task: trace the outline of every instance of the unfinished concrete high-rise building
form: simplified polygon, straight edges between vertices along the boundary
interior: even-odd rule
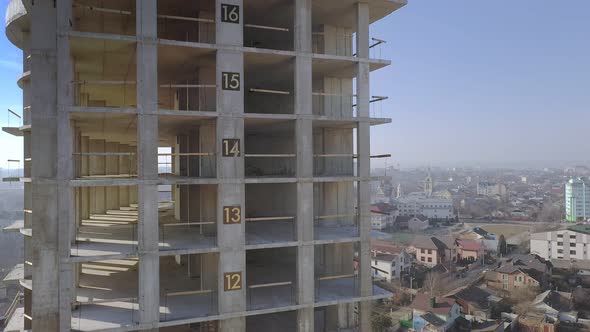
[[[6,11],[6,33],[9,40],[23,51],[23,73],[17,83],[23,90],[22,126],[3,129],[24,139],[24,223],[16,226],[25,236],[25,259],[19,279],[24,291],[23,328],[38,331],[157,331],[371,331],[370,301],[391,295],[373,284],[370,260],[370,127],[391,121],[373,112],[384,97],[370,95],[369,73],[390,64],[376,52],[385,41],[370,37],[369,25],[405,5],[404,0],[11,0]]]

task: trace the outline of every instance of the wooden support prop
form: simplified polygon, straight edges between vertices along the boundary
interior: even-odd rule
[[[349,97],[351,98],[355,96],[353,95],[346,95],[330,93],[320,92],[313,92],[312,95],[317,96],[328,96],[345,97]]]
[[[276,27],[260,25],[250,24],[244,24],[244,27],[251,28],[252,28],[277,31],[287,32],[291,31],[288,28]]]
[[[355,158],[359,155],[353,154],[314,154],[314,157],[351,157]]]
[[[98,300],[78,301],[74,301],[74,303],[72,304],[83,305],[102,304],[106,303],[121,302],[136,302],[138,298],[129,297],[131,298],[124,298],[104,299]]]
[[[347,274],[345,275],[337,275],[333,276],[321,277],[319,279],[320,281],[331,280],[341,279],[355,277],[355,275],[353,274]]]
[[[77,4],[73,4],[74,9],[75,8],[81,8],[93,11],[100,12],[117,14],[124,15],[130,15],[133,13],[129,11],[99,7],[92,6],[80,4],[75,3]]]
[[[288,91],[278,90],[262,89],[252,88],[248,91],[251,92],[267,93],[271,94],[290,95],[290,92]]]
[[[391,154],[383,154],[381,155],[373,155],[369,157],[371,158],[387,158],[391,157]]]
[[[158,155],[159,157],[172,156],[210,156],[215,155],[215,152],[198,152],[194,153],[159,153]]]
[[[135,85],[137,81],[126,81],[106,80],[82,80],[80,81],[73,81],[74,85],[75,84],[85,85],[83,84],[91,85]]]
[[[260,288],[264,288],[282,286],[290,285],[294,284],[290,281],[286,281],[288,282],[281,282],[262,284],[248,286],[248,288],[253,289]]]
[[[8,112],[19,118],[19,119],[22,118],[20,115],[9,109],[8,108]]]
[[[263,217],[249,218],[245,218],[246,223],[247,222],[256,221],[275,221],[288,220],[292,220],[296,218],[292,216],[286,216],[284,217]]]
[[[193,222],[189,223],[177,223],[161,224],[162,227],[177,226],[182,226],[201,225],[209,225],[216,224],[216,222]]]
[[[256,158],[292,158],[296,157],[296,154],[245,154],[245,157]]]
[[[201,18],[189,17],[181,16],[169,15],[157,15],[158,18],[170,19],[177,20],[190,21],[195,22],[210,23],[214,23],[216,22],[212,19]]]
[[[213,293],[213,290],[198,290],[194,291],[183,291],[166,293],[166,296],[170,296],[172,297],[176,296],[191,295],[204,294],[208,294]]]
[[[216,85],[214,84],[163,84],[159,86],[162,88],[216,88]]]
[[[99,152],[86,152],[82,153],[80,152],[78,153],[73,153],[73,155],[84,156],[134,156],[137,154],[133,152],[103,152],[105,153]]]

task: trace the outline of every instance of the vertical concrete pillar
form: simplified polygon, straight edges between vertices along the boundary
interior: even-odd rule
[[[155,326],[159,323],[159,267],[158,244],[158,193],[157,188],[158,170],[157,165],[158,131],[157,103],[158,97],[157,62],[157,0],[143,0],[136,3],[137,59],[138,132],[138,153],[137,164],[139,184],[138,189],[138,211],[139,215],[138,238],[139,260],[139,323]]]
[[[105,187],[105,204],[107,210],[119,209],[119,188],[115,186]],[[115,175],[119,174],[119,156],[113,155],[107,155],[105,158],[105,173],[111,175]],[[111,153],[119,153],[119,143],[115,142],[106,142],[105,148],[106,152]]]
[[[217,175],[221,182],[218,188],[217,217],[218,222],[219,266],[218,286],[219,292],[219,313],[243,312],[247,310],[246,295],[246,286],[245,235],[245,190],[243,181],[244,177],[244,121],[242,117],[244,110],[244,74],[243,55],[242,51],[224,50],[218,50],[217,57],[216,79],[217,89],[217,107],[218,115],[216,135],[217,139]],[[220,45],[232,45],[239,46],[243,45],[243,26],[244,16],[242,0],[216,0],[216,42]],[[220,321],[219,332],[232,332],[245,331],[245,317],[239,317]],[[223,206],[241,206],[242,222],[239,224],[223,224]],[[224,273],[241,272],[242,286],[240,290],[224,291]],[[240,156],[222,157],[223,139],[240,139]],[[239,6],[239,23],[222,22],[222,5],[232,5]],[[237,73],[240,77],[240,90],[229,90],[223,89],[223,73]]]
[[[294,23],[294,35],[296,56],[295,63],[295,96],[294,96],[296,120],[297,178],[297,239],[301,242],[297,250],[297,304],[310,305],[314,303],[315,286],[314,277],[314,247],[313,242],[314,238],[313,191],[313,126],[311,118],[312,112],[312,24],[311,13],[312,9],[311,0],[295,0]],[[312,332],[314,328],[314,311],[313,306],[298,310],[297,321],[297,332]]]
[[[75,203],[73,189],[69,187],[69,180],[73,179],[75,175],[73,152],[75,140],[74,127],[70,121],[69,112],[74,100],[71,82],[74,78],[74,68],[71,55],[68,34],[71,29],[70,23],[72,19],[72,0],[64,0],[54,4],[57,8],[57,106],[57,123],[58,203],[58,216],[59,220],[58,229],[58,243],[60,260],[59,265],[59,289],[60,331],[70,331],[71,323],[71,305],[75,297],[76,278],[74,276],[75,270],[73,264],[68,261],[71,253],[71,245],[75,237]]]
[[[60,331],[60,283],[59,222],[58,137],[57,63],[57,11],[52,0],[38,0],[31,8],[31,86],[33,92],[31,100],[31,123],[33,130],[31,135],[33,160],[32,167],[32,216],[33,275],[32,284],[35,291],[32,296],[32,328],[36,331]]]
[[[357,98],[357,115],[359,119],[357,135],[358,165],[358,174],[360,178],[358,189],[360,234],[359,257],[359,268],[360,296],[372,296],[372,281],[370,261],[370,233],[371,229],[370,210],[370,127],[369,119],[370,109],[369,65],[366,61],[369,55],[369,5],[365,2],[358,2],[357,7],[357,56],[359,60],[358,64],[356,88]],[[371,301],[360,302],[359,315],[359,326],[362,331],[371,331]]]
[[[31,87],[29,81],[23,81],[23,125],[31,125]],[[23,32],[23,72],[30,70],[30,64],[29,57],[31,53],[31,43],[30,32]],[[32,156],[32,150],[31,145],[32,137],[30,132],[24,132],[23,139],[23,148],[24,146],[23,161]],[[32,210],[32,187],[31,183],[24,183],[24,210]],[[24,314],[30,317],[32,316],[31,309],[31,292],[25,289],[24,304]],[[31,254],[30,250],[32,239],[28,237],[24,237],[24,259],[28,261]],[[24,225],[27,229],[32,227],[32,214],[25,212],[24,217]],[[25,162],[24,177],[32,177],[32,162]],[[24,268],[24,277],[30,277],[32,273],[32,267],[25,263]],[[24,329],[32,329],[32,322],[25,318],[24,321]]]

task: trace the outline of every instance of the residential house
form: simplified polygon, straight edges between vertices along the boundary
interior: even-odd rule
[[[387,203],[380,202],[371,205],[371,223],[372,229],[378,230],[382,230],[393,226],[395,218],[397,217],[397,209]]]
[[[444,241],[436,237],[417,236],[412,245],[413,249],[414,247],[417,262],[432,267],[447,262],[452,256],[453,252],[452,245],[448,246]]]
[[[540,287],[542,288],[548,284],[552,270],[552,266],[550,262],[536,255],[516,255],[497,268],[486,273],[485,277],[487,285],[490,288],[502,291],[509,292],[525,287]]]
[[[481,321],[491,318],[491,310],[493,306],[501,301],[502,299],[494,296],[486,290],[476,286],[472,285],[462,287],[445,296],[455,299],[457,303],[461,308],[461,313],[465,315],[470,315]]]
[[[520,316],[516,320],[515,325],[516,331],[523,332],[535,332],[539,331],[546,332],[556,332],[557,330],[558,320],[550,316],[540,313],[532,311]]]
[[[573,304],[572,293],[563,292],[548,290],[538,295],[533,301],[532,305],[535,311],[539,312],[557,319],[561,322],[565,321],[570,322],[576,322],[578,318],[578,312],[573,310]]]
[[[456,254],[456,260],[470,260],[477,261],[483,259],[484,255],[484,247],[481,242],[477,240],[472,240],[459,239],[455,240]]]
[[[385,241],[374,241],[371,248],[372,254],[372,268],[373,276],[379,278],[383,278],[390,282],[394,279],[400,279],[403,274],[410,272],[412,261],[412,257],[405,248],[393,244]]]
[[[460,315],[460,307],[453,298],[443,297],[430,297],[429,295],[422,293],[417,293],[411,305],[413,317],[413,326],[415,331],[432,331],[441,332],[449,330],[453,325],[455,321]]]
[[[417,232],[425,230],[430,226],[428,217],[427,217],[423,215],[418,215],[416,216],[412,216],[408,221],[408,229],[413,232]]]

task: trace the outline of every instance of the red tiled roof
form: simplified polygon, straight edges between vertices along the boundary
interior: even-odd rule
[[[459,239],[458,238],[457,243],[463,250],[480,252],[482,248],[482,244],[478,241],[472,240]]]
[[[391,205],[387,203],[379,202],[380,203],[372,204],[371,207],[371,212],[376,213],[389,215],[393,211],[396,209]]]
[[[385,241],[380,241],[376,240],[378,241],[371,241],[371,251],[388,254],[399,254],[404,248],[397,245],[393,243]]]

